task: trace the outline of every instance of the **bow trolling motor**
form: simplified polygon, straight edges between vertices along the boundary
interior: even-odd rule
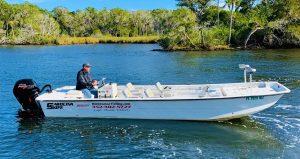
[[[250,65],[244,64],[239,64],[239,68],[243,70],[244,72],[244,83],[247,83],[247,73],[249,73],[249,81],[251,84],[252,80],[252,76],[256,71],[256,69],[255,68],[251,68]]]
[[[35,100],[39,95],[40,94],[45,90],[51,93],[52,89],[50,84],[46,84],[42,89],[40,89],[35,81],[31,79],[21,79],[15,83],[13,90],[13,93],[16,98],[21,105],[22,105],[22,109],[20,111],[19,109],[18,115],[21,117],[36,117],[40,118],[44,117],[44,114],[40,106]],[[48,88],[47,90],[45,89]]]

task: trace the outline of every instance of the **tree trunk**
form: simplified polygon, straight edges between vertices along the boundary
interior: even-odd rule
[[[200,30],[201,33],[201,35],[202,47],[206,46],[205,45],[205,43],[203,31],[203,27],[201,27],[201,32]]]
[[[273,33],[272,37],[276,39],[281,47],[282,44],[282,40],[275,35]]]
[[[201,23],[202,19],[202,11],[198,11],[197,16],[199,27],[200,34],[201,38],[201,46],[204,47],[204,40],[203,31],[203,27]]]
[[[6,32],[6,36],[7,38],[9,33],[8,30],[8,22],[6,22],[6,30],[5,28]]]
[[[146,24],[145,29],[145,33],[146,37],[148,33],[148,29],[147,25],[149,24]]]
[[[192,41],[188,35],[187,35],[186,31],[183,32],[185,36],[185,38],[189,40],[191,45],[195,48],[197,47]]]
[[[218,11],[217,20],[217,24],[219,27],[219,20],[220,16],[219,7],[219,0],[217,2],[217,13]]]
[[[14,39],[14,27],[15,26],[11,25],[12,36]]]
[[[250,32],[246,39],[244,43],[244,49],[246,49],[247,45],[248,42],[252,35],[258,30],[264,29],[261,27],[257,28],[256,28]]]
[[[232,30],[232,26],[233,16],[232,18],[233,14],[233,11],[234,5],[232,2],[231,7],[231,9],[230,13],[231,11],[230,20],[230,25],[229,32],[229,36],[228,43],[230,47],[231,44],[231,38]]]

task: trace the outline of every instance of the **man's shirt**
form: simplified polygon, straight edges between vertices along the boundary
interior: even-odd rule
[[[92,78],[90,73],[89,72],[85,72],[82,70],[80,70],[77,74],[77,78],[76,89],[79,90],[89,88],[91,87]]]

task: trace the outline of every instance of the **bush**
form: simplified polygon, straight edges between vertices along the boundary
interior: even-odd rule
[[[229,31],[227,27],[223,26],[218,26],[220,27],[214,27],[206,29],[204,29],[205,45],[207,47],[211,47],[217,45],[227,45],[228,41],[228,39]]]
[[[164,35],[161,38],[159,42],[160,46],[167,50],[182,49],[192,49],[199,48],[200,36],[197,22],[197,18],[195,14],[190,10],[185,8],[179,8],[181,9],[177,9],[172,12],[172,16],[170,18],[170,22],[172,27],[168,29]]]

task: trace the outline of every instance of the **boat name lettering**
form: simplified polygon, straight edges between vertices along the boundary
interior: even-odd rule
[[[246,97],[246,100],[260,100],[264,99],[264,96],[249,96],[251,97]]]
[[[47,103],[47,109],[63,109],[64,106],[72,106],[75,104],[71,103]]]

